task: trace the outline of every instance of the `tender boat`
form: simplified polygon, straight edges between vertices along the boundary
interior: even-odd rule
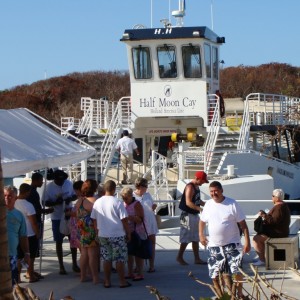
[[[300,199],[300,186],[296,183],[300,181],[298,120],[295,116],[299,109],[299,98],[289,96],[258,93],[252,93],[243,100],[244,107],[242,113],[227,113],[223,111],[220,83],[220,50],[226,39],[205,26],[184,27],[185,1],[179,0],[179,9],[172,13],[176,20],[176,24],[172,25],[171,20],[163,20],[161,28],[150,28],[140,25],[124,31],[120,40],[126,46],[130,79],[131,95],[122,98],[116,102],[105,99],[93,99],[85,97],[81,98],[81,106],[84,115],[82,119],[62,118],[62,129],[66,129],[71,125],[76,125],[76,133],[89,136],[89,140],[98,150],[97,161],[87,163],[95,172],[86,176],[94,176],[103,182],[112,175],[116,167],[115,147],[124,129],[128,129],[137,142],[142,152],[141,158],[136,157],[135,175],[144,176],[150,179],[154,198],[161,203],[161,208],[168,203],[169,215],[177,214],[176,202],[179,198],[187,181],[193,178],[194,171],[201,169],[207,172],[210,180],[221,180],[227,195],[240,200],[270,200],[273,188],[281,188],[285,191],[286,199]],[[263,201],[258,201],[245,206],[246,214],[254,214],[261,208],[265,208],[267,204]],[[202,189],[203,199],[209,199],[208,186],[204,185]],[[299,203],[290,203],[294,214],[299,214]]]

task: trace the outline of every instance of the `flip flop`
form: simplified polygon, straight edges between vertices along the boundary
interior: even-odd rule
[[[76,265],[75,264],[72,268],[73,272],[78,273],[80,273],[80,268]]]
[[[111,284],[104,284],[104,286],[103,284],[104,288],[111,288]]]
[[[144,276],[140,275],[137,275],[131,280],[135,281],[139,281],[144,280]]]
[[[37,278],[34,278],[30,280],[29,279],[29,283],[33,283],[38,281],[40,280],[36,277]]]
[[[147,272],[150,273],[154,273],[155,271],[155,269],[153,268],[149,268]]]
[[[67,273],[65,269],[60,269],[59,274],[62,275],[67,275]]]
[[[40,273],[34,272],[34,276],[39,279],[44,279],[44,275],[43,277]],[[26,274],[24,274],[24,278],[29,280],[31,278]]]
[[[128,282],[126,282],[126,285],[121,285],[120,288],[126,288],[132,286],[132,284]]]
[[[37,272],[34,272],[34,275],[39,279],[44,279],[44,276]]]

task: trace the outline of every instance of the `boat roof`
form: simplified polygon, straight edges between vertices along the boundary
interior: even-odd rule
[[[196,39],[203,38],[219,44],[225,43],[225,37],[220,37],[214,32],[206,26],[197,26],[195,27],[177,27],[155,28],[129,29],[125,30],[121,41],[128,41],[149,40],[172,39],[189,39],[194,38]]]

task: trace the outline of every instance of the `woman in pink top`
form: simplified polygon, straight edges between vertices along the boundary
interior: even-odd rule
[[[144,212],[142,204],[133,197],[133,190],[127,187],[122,189],[121,194],[126,210],[128,214],[128,222],[131,234],[135,231],[139,234],[141,238],[144,238],[145,232],[144,226],[142,222],[144,218]],[[133,240],[128,242],[128,274],[127,278],[132,279],[135,281],[139,281],[144,279],[143,272],[143,265],[144,261],[142,258],[135,256],[135,250],[133,244],[132,245]],[[138,274],[134,275],[133,268],[134,259],[135,257],[136,269],[137,273]]]

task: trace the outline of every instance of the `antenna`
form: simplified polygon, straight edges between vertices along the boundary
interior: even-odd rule
[[[176,18],[177,22],[176,26],[179,27],[183,27],[183,18],[185,15],[185,0],[179,0],[179,10],[176,10],[172,12],[172,16],[174,16]]]
[[[171,0],[169,0],[169,20],[171,20]]]
[[[214,26],[213,13],[213,0],[211,0],[211,27],[212,25],[211,29],[214,30]]]
[[[153,0],[150,0],[150,4],[151,8],[150,6],[150,11],[151,17],[150,15],[151,19],[151,28],[153,28]]]

